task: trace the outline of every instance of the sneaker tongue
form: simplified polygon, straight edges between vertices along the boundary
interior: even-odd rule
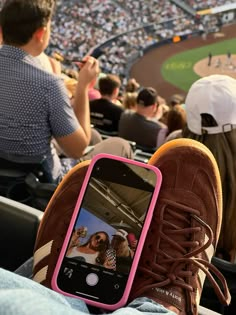
[[[186,298],[184,295],[183,289],[180,288],[175,286],[166,286],[163,288],[155,288],[148,290],[150,291],[145,292],[145,295],[158,303],[163,305],[164,306],[173,306],[180,310],[182,315],[186,309]]]

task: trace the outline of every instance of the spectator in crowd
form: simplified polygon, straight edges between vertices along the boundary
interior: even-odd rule
[[[210,0],[206,1],[196,0],[186,0],[185,2],[189,5],[194,9],[197,11],[216,7],[221,6],[227,3],[232,3],[235,1],[233,0],[228,0],[227,2],[224,0]]]
[[[96,90],[94,86],[91,86],[89,89],[89,101],[96,100],[94,99],[99,99],[101,98],[101,94],[97,89]]]
[[[156,90],[152,87],[148,87],[142,89],[138,94],[137,98],[136,111],[126,111],[122,114],[119,125],[119,136],[128,140],[136,142],[137,145],[142,147],[146,149],[153,149],[159,147],[164,141],[167,130],[167,126],[158,121],[156,117],[158,110],[158,95]]]
[[[126,92],[125,94],[124,92],[122,104],[124,108],[125,109],[132,110],[136,110],[136,102],[138,93],[136,92]]]
[[[48,73],[53,73],[62,77],[64,81],[72,107],[73,107],[76,91],[76,87],[78,83],[77,79],[72,78],[65,74],[61,72],[61,69],[60,62],[58,61],[54,58],[48,56],[43,52],[37,57],[40,62],[41,65],[43,70],[50,72]],[[92,146],[102,141],[102,138],[100,134],[93,128],[92,127],[91,133],[91,137],[89,145]],[[54,146],[59,156],[64,156],[65,153],[63,151],[55,140],[56,139],[52,139],[52,143]],[[89,90],[88,95],[90,96],[91,87]],[[78,74],[77,77],[78,79]],[[98,91],[97,92],[100,94]]]
[[[186,112],[182,105],[175,105],[174,107],[169,110],[167,117],[167,126],[168,128],[167,137],[165,141],[169,141],[169,140],[177,138],[180,133],[181,136],[183,128],[186,126]]]
[[[43,52],[38,56],[37,57],[41,65],[44,70],[54,74],[61,75],[61,64],[56,59],[49,56],[44,52]]]
[[[96,79],[92,82],[91,82],[88,93],[89,99],[89,101],[96,100],[96,99],[100,99],[102,97],[100,92],[99,90],[98,83],[100,78],[106,75],[100,72]]]
[[[40,164],[48,181],[58,182],[67,171],[81,159],[90,159],[92,155],[102,152],[106,152],[131,157],[132,153],[128,143],[124,143],[123,139],[109,139],[98,144],[89,155],[83,156],[84,152],[90,141],[91,137],[90,114],[89,110],[88,91],[90,83],[95,80],[99,72],[99,62],[88,55],[84,60],[85,64],[80,71],[78,84],[76,88],[74,104],[72,109],[65,86],[60,77],[51,74],[41,69],[41,65],[37,58],[46,48],[49,41],[51,20],[54,8],[54,0],[13,0],[5,2],[0,14],[0,21],[3,39],[3,44],[0,50],[0,75],[1,81],[0,96],[3,103],[0,109],[1,122],[0,139],[0,158],[24,165],[26,163]],[[51,137],[56,139],[66,156],[71,157],[63,165],[55,151],[51,146]]]
[[[170,98],[169,105],[170,107],[174,107],[176,105],[180,105],[184,103],[184,96],[180,94],[173,94]]]
[[[135,78],[130,78],[127,83],[125,89],[126,92],[132,92],[130,93],[137,92],[139,90],[140,86],[140,85],[136,80]]]
[[[235,228],[236,222],[236,134],[236,80],[226,75],[212,75],[198,80],[192,85],[188,93],[186,100],[187,128],[183,132],[183,137],[191,138],[203,143],[210,149],[217,160],[220,172],[223,191],[223,217],[221,233],[219,241],[217,254],[230,261],[236,263],[236,232]]]
[[[212,58],[212,54],[213,53],[209,52],[208,57],[208,66],[211,66]]]
[[[229,65],[231,65],[232,62],[231,57],[231,53],[229,50],[227,53],[227,60],[226,64]]]
[[[156,115],[156,117],[158,121],[163,123],[163,124],[167,125],[167,121],[168,113],[170,110],[170,106],[165,103],[165,100],[160,97],[158,97],[158,101],[159,105],[158,107],[158,111]]]
[[[116,105],[114,102],[118,96],[121,83],[119,77],[112,74],[108,74],[108,75],[101,77],[98,82],[99,90],[101,94],[101,98],[94,100],[90,102],[90,112],[91,122],[95,128],[99,129],[99,131],[107,133],[118,133],[118,124],[122,113],[124,109],[120,106]]]

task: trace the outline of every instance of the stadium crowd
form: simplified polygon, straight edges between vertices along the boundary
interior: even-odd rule
[[[68,1],[58,0],[56,13],[52,23],[52,32],[51,41],[47,52],[50,56],[56,52],[68,61],[64,66],[75,68],[74,64],[70,64],[68,60],[80,60],[85,54],[89,54],[97,47],[111,39],[114,39],[99,51],[100,68],[105,72],[107,71],[119,74],[126,85],[127,67],[137,58],[138,58],[144,49],[164,39],[171,38],[176,35],[184,35],[199,31],[201,27],[194,19],[170,1],[161,0],[141,1],[106,0],[84,1],[72,0]],[[205,5],[219,6],[223,1],[208,1]],[[198,2],[190,1],[189,5],[195,8]],[[4,1],[0,0],[0,5]]]
[[[139,52],[142,49],[162,39],[171,37],[176,34],[190,33],[198,28],[192,20],[180,9],[168,1],[134,2],[110,1],[79,1],[73,0],[66,3],[61,0],[58,3],[57,14],[52,23],[52,39],[48,51],[49,55],[56,51],[69,59],[79,59],[96,47],[110,39],[114,38],[112,47],[108,45],[106,50],[102,51],[103,55],[101,66],[103,70],[103,64],[105,69],[114,67],[114,72],[118,67],[120,74],[125,75],[122,68],[122,64],[127,64],[127,58],[130,58],[130,54]],[[155,23],[154,29],[143,28],[144,25],[149,25]],[[113,56],[113,60],[110,61],[111,54],[109,48],[112,48]],[[132,31],[134,31],[117,38],[118,35]],[[119,61],[114,60],[118,54]],[[115,52],[114,45],[118,48]],[[142,29],[135,31],[138,28]],[[122,47],[119,46],[122,42]]]
[[[197,32],[202,29],[202,25],[170,1],[159,1],[155,0],[147,1],[114,1],[108,0],[84,1],[72,0],[65,3],[63,0],[59,0],[57,6],[57,13],[52,22],[52,37],[50,45],[47,51],[50,56],[55,51],[68,60],[81,59],[85,54],[89,54],[97,47],[104,44],[96,57],[100,59],[100,67],[104,72],[111,71],[120,75],[125,85],[127,74],[127,65],[131,64],[142,52],[146,48],[164,39],[171,38],[176,35],[185,35]],[[221,1],[215,2],[209,5],[218,5],[222,3]],[[189,4],[193,7],[193,2]],[[211,30],[215,26],[211,26]]]
[[[196,170],[196,175],[205,183],[204,188],[209,195],[200,187],[201,195],[214,205],[207,210],[196,201],[199,208],[204,208],[204,218],[198,218],[197,211],[179,202],[182,212],[189,212],[187,217],[182,218],[182,213],[175,215],[178,209],[176,200],[166,208],[175,207],[172,222],[168,225],[167,232],[177,229],[178,238],[184,233],[197,235],[201,234],[201,241],[191,239],[194,254],[189,250],[190,238],[183,238],[184,250],[178,257],[181,261],[187,259],[193,271],[191,275],[184,269],[182,278],[197,276],[200,262],[205,260],[205,246],[210,244],[215,246],[217,256],[236,264],[236,232],[228,226],[234,227],[236,223],[235,209],[236,205],[235,187],[236,183],[235,155],[236,97],[236,80],[224,75],[214,75],[196,81],[189,90],[186,97],[179,95],[170,95],[170,104],[161,98],[161,92],[151,87],[143,87],[133,78],[127,79],[127,65],[142,55],[143,49],[164,39],[176,35],[189,34],[199,29],[199,25],[183,11],[168,1],[104,1],[100,0],[80,1],[73,0],[67,3],[58,0],[57,14],[50,25],[51,13],[53,5],[45,9],[44,18],[36,10],[32,12],[39,21],[32,21],[32,16],[28,17],[33,26],[29,23],[25,26],[25,11],[18,7],[19,11],[15,10],[18,4],[16,0],[11,0],[0,13],[0,18],[3,42],[0,51],[0,72],[1,82],[0,93],[2,104],[0,111],[1,126],[0,131],[0,155],[1,165],[8,162],[20,166],[37,165],[45,176],[46,182],[58,185],[71,168],[81,162],[89,160],[99,152],[108,153],[134,159],[137,149],[150,155],[168,141],[178,138],[190,138],[204,144],[214,155],[221,175],[217,179],[223,190],[223,213],[221,234],[213,220],[219,220],[214,211],[211,220],[209,213],[214,208],[218,210],[215,199],[220,198],[209,183],[211,181]],[[70,77],[61,70],[57,58],[53,53],[67,61],[72,70],[79,68],[73,79],[73,89],[69,88]],[[88,55],[91,50],[114,36],[109,46],[100,47],[101,55],[98,59]],[[6,274],[0,270],[3,290],[18,283],[8,280],[15,275]],[[181,290],[194,291],[194,302],[196,290],[181,281]],[[170,303],[169,308],[179,314],[180,305]],[[200,254],[196,250],[200,250],[202,257],[195,266],[191,259]],[[227,305],[230,299],[226,288],[226,297],[222,298]],[[74,69],[70,63],[74,60],[80,60]],[[201,149],[202,162],[206,162],[203,157],[207,150]],[[164,254],[165,260],[170,261],[171,253]],[[174,273],[166,277],[172,281],[176,277]],[[202,235],[206,236],[209,231],[208,243],[204,244],[205,240]],[[17,298],[12,309],[17,312]],[[186,303],[183,308],[192,308],[191,303]],[[196,223],[192,225],[186,222],[196,219]],[[176,228],[176,221],[185,226]],[[172,282],[162,285],[168,289]],[[5,308],[7,304],[0,303],[0,307]],[[16,22],[17,27],[8,27]],[[193,179],[189,175],[190,187]],[[198,280],[192,280],[195,287]],[[189,147],[186,154],[189,160]],[[210,1],[209,6],[217,3]],[[30,0],[24,0],[27,6]],[[211,268],[207,260],[206,267]],[[153,25],[157,20],[160,25]],[[218,246],[216,241],[220,234]],[[173,258],[172,267],[176,263]],[[220,109],[224,103],[224,110]],[[203,221],[210,221],[209,225]]]
[[[222,0],[186,0],[185,2],[191,6],[194,10],[199,11],[197,10],[202,10],[216,7],[232,3],[236,2],[233,0],[226,0],[228,1]]]

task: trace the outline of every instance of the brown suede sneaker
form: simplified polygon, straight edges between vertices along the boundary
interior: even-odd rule
[[[162,185],[150,228],[147,236],[138,269],[131,292],[130,300],[143,296],[148,297],[168,308],[177,309],[181,315],[199,314],[197,310],[199,303],[203,285],[206,274],[212,283],[221,302],[225,304],[230,304],[230,295],[224,278],[216,268],[209,263],[215,251],[221,227],[222,213],[222,196],[220,176],[216,162],[211,152],[203,145],[195,140],[185,139],[179,139],[168,142],[159,148],[148,163],[158,167],[162,173],[163,177]],[[224,295],[210,273],[209,270],[216,274],[223,284]]]
[[[34,258],[33,279],[38,282],[50,288],[51,288],[51,280],[60,251],[68,228],[84,178],[90,161],[85,161],[80,163],[70,170],[59,185],[53,195],[45,211],[39,228],[34,251]]]

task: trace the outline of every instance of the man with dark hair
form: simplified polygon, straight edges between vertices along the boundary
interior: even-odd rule
[[[55,5],[55,0],[10,0],[5,2],[0,13],[0,22],[3,40],[3,44],[0,50],[0,96],[2,104],[0,110],[1,123],[0,136],[0,160],[23,164],[40,164],[48,181],[58,182],[71,166],[77,163],[79,159],[89,159],[98,152],[106,152],[130,157],[130,149],[127,144],[121,143],[121,138],[112,146],[111,142],[100,142],[89,156],[83,156],[83,152],[90,142],[91,132],[88,92],[90,84],[95,80],[99,72],[99,62],[92,57],[85,57],[85,63],[80,71],[79,82],[76,88],[74,104],[72,108],[63,80],[59,77],[44,71],[37,57],[44,51],[48,44],[50,36],[51,20]],[[56,139],[65,155],[73,159],[68,159],[62,163],[51,144],[52,137]]]
[[[27,44],[32,38],[34,33],[40,29],[40,28],[50,26],[48,24],[51,19],[55,5],[55,0],[43,0],[39,1],[35,0],[30,1],[18,0],[7,0],[4,5],[1,12],[0,22],[2,29],[3,38],[6,45],[22,46]],[[49,41],[45,41],[45,45],[46,47]]]
[[[102,97],[99,99],[94,100],[90,102],[90,112],[91,121],[95,128],[104,133],[117,134],[118,130],[118,125],[121,115],[124,110],[123,108],[119,106],[114,103],[118,96],[121,83],[118,76],[109,74],[104,77],[100,78],[98,82],[99,90]]]
[[[111,75],[107,75],[104,77],[100,78],[98,83],[100,92],[103,95],[112,95],[115,99],[118,95],[119,90],[121,83],[119,77],[115,75],[113,75],[109,74]]]
[[[158,95],[156,90],[152,87],[142,88],[137,97],[136,106],[136,111],[130,110],[125,111],[121,116],[119,127],[119,136],[131,141],[135,141],[137,145],[141,147],[146,150],[154,149],[160,146],[164,141],[167,130],[166,125],[162,123],[157,120],[156,115],[158,111]]]

